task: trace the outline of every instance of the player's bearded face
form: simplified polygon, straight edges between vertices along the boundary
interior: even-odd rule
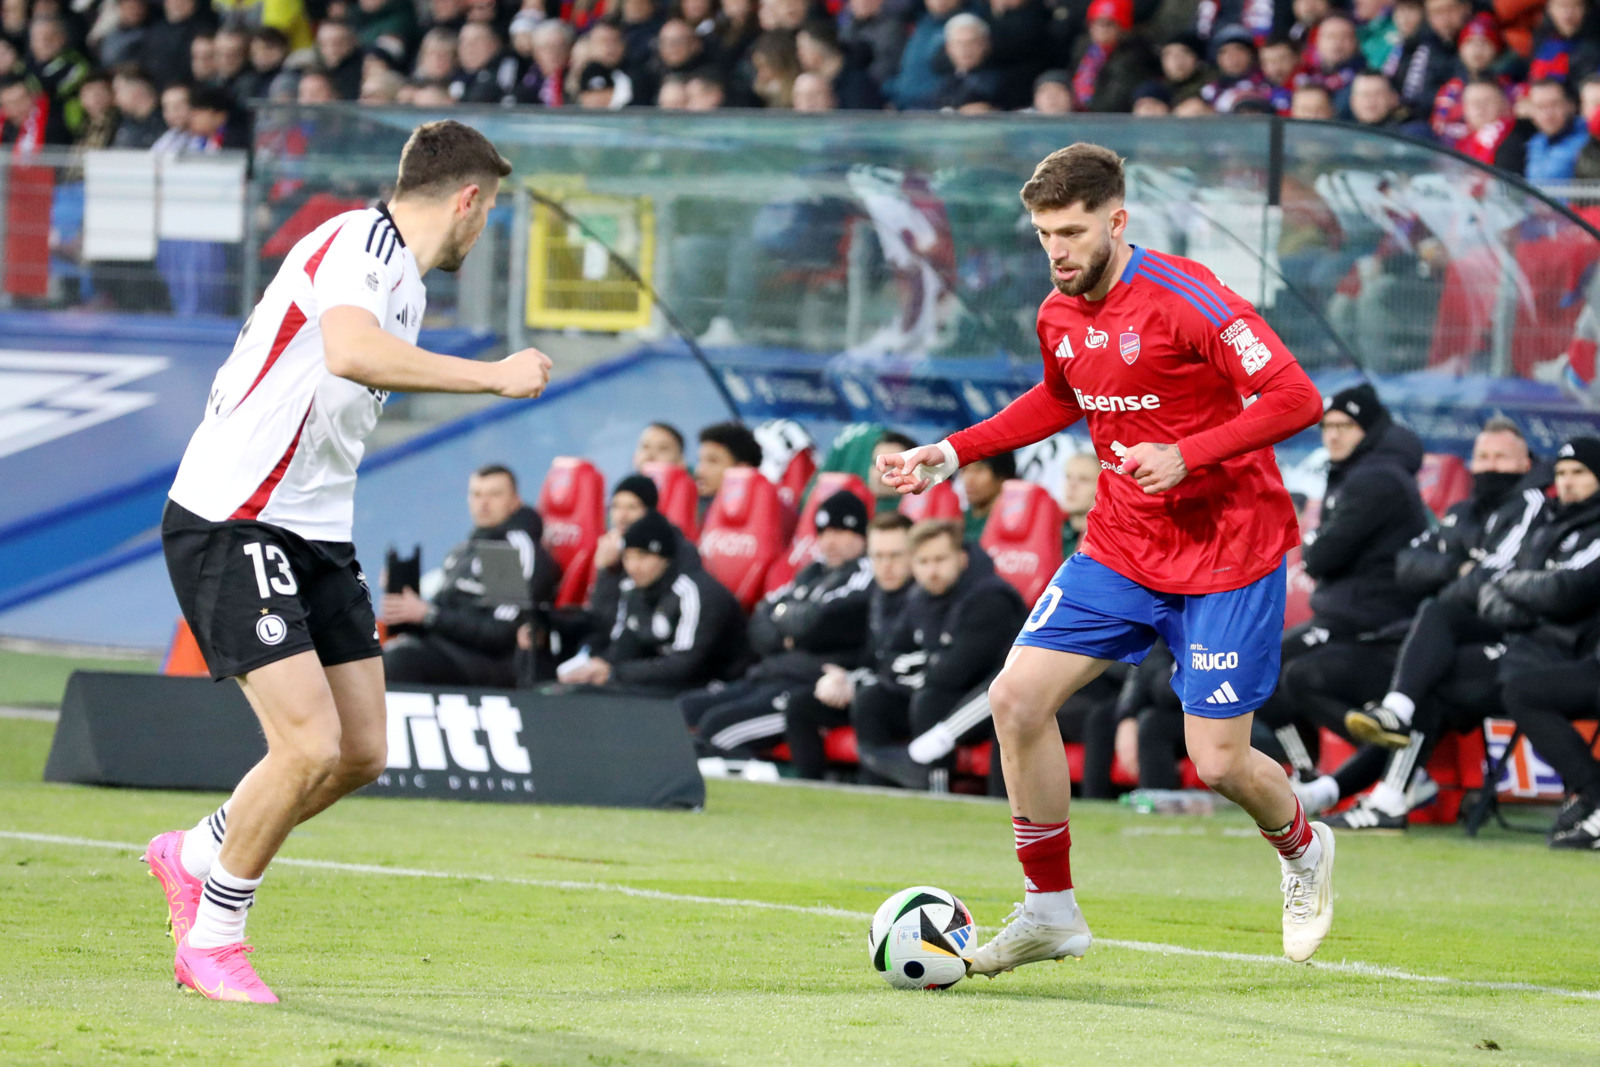
[[[1100,227],[1100,241],[1085,254],[1079,251],[1070,252],[1067,258],[1052,258],[1052,283],[1058,291],[1067,296],[1080,296],[1095,289],[1101,282],[1114,254],[1114,243],[1109,227]],[[1059,273],[1068,271],[1075,272],[1063,279]]]

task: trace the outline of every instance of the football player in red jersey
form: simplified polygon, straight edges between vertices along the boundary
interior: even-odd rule
[[[1292,355],[1253,309],[1200,264],[1128,244],[1122,160],[1104,147],[1079,142],[1041,161],[1020,194],[1050,261],[1054,291],[1040,306],[1037,323],[1044,380],[992,418],[937,443],[877,459],[884,480],[902,493],[918,493],[976,459],[1044,439],[1084,418],[1102,469],[1084,540],[1041,595],[989,694],[1027,893],[1003,930],[968,961],[971,972],[993,975],[1026,963],[1084,955],[1092,936],[1073,896],[1068,853],[1069,770],[1055,716],[1062,702],[1115,661],[1139,663],[1159,635],[1178,657],[1173,686],[1184,702],[1188,752],[1204,782],[1249,812],[1281,856],[1284,951],[1300,962],[1316,951],[1331,925],[1333,836],[1322,823],[1309,824],[1281,766],[1250,746],[1252,714],[1276,688],[1286,589],[1284,555],[1298,540],[1296,519],[1270,447],[1318,421],[1322,399]]]

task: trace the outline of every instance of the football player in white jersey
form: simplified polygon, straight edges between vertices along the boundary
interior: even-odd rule
[[[292,828],[378,776],[386,763],[385,684],[371,600],[350,539],[357,465],[389,391],[486,393],[513,398],[539,397],[547,384],[551,360],[532,348],[491,363],[434,354],[415,345],[427,295],[421,279],[430,269],[456,271],[478,237],[510,165],[481,133],[452,120],[418,126],[402,151],[394,194],[385,206],[338,215],[298,242],[250,316],[214,382],[203,419],[184,456],[163,517],[163,547],[177,598],[215,680],[236,678],[261,722],[269,752],[240,782],[229,801],[190,830],[162,833],[144,855],[167,895],[178,982],[212,999],[276,1002],[246,957],[245,918],[265,869]]]

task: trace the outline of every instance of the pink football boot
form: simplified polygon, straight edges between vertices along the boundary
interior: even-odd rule
[[[175,977],[178,983],[200,993],[209,999],[223,1001],[240,1001],[256,1003],[278,1003],[278,999],[255,972],[247,957],[254,949],[246,943],[237,942],[209,949],[192,948],[185,939],[178,944],[175,959]]]
[[[203,881],[194,877],[185,869],[179,859],[185,831],[172,831],[159,835],[151,840],[142,859],[150,866],[150,874],[158,879],[166,895],[169,914],[168,927],[175,944],[181,942],[193,925],[202,894]]]

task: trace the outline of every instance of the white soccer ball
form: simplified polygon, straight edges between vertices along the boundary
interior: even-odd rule
[[[944,989],[953,985],[967,974],[963,953],[974,939],[975,927],[969,910],[955,895],[931,886],[916,886],[895,893],[878,908],[869,931],[869,950],[872,964],[892,986],[901,989]]]

